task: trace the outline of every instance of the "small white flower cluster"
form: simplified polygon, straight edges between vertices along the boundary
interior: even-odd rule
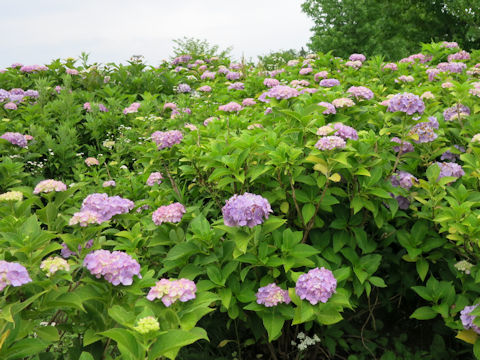
[[[297,347],[299,351],[303,351],[307,349],[309,345],[310,346],[314,345],[319,342],[320,342],[320,339],[316,334],[311,338],[303,333],[304,332],[300,332],[297,336],[298,340],[300,340],[301,341],[297,344],[293,339],[291,343],[293,346],[297,346]]]

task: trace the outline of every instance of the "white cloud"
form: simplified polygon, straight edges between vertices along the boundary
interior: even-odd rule
[[[172,40],[185,36],[205,39],[224,48],[234,46],[233,56],[239,59],[243,54],[254,59],[259,55],[265,54],[272,50],[287,49],[291,48],[298,49],[306,44],[310,36],[311,20],[301,12],[301,0],[246,0],[242,1],[214,0],[199,1],[195,0],[178,0],[172,1],[156,0],[82,0],[23,0],[20,6],[13,1],[3,4],[0,16],[0,33],[4,34],[2,41],[2,51],[0,57],[0,67],[7,66],[13,62],[21,62],[26,64],[47,63],[57,57],[77,56],[83,51],[91,53],[91,60],[102,62],[119,62],[127,59],[133,54],[143,54],[148,62],[153,64],[172,55]]]

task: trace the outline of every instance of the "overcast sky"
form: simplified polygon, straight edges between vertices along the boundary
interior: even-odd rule
[[[0,68],[8,66],[16,61],[26,65],[50,63],[54,58],[77,57],[83,51],[90,53],[90,62],[119,62],[127,60],[134,54],[144,55],[148,64],[156,65],[163,59],[168,59],[173,53],[173,40],[184,36],[206,39],[212,44],[218,44],[222,48],[233,46],[233,57],[239,59],[243,55],[256,61],[258,55],[263,55],[273,50],[299,49],[307,43],[313,23],[301,10],[301,0],[137,0],[0,0],[0,34],[2,34],[0,56]]]

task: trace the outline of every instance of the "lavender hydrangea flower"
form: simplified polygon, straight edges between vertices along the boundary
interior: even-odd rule
[[[319,302],[326,303],[336,290],[337,282],[332,272],[324,267],[318,268],[318,267],[311,270],[307,273],[300,276],[297,281],[295,291],[298,296],[303,300],[304,299],[308,300],[313,305],[315,305]]]
[[[365,55],[361,54],[353,53],[355,54],[351,54],[349,58],[350,61],[359,61],[364,62],[366,59]]]
[[[425,143],[434,141],[438,136],[429,122],[422,122],[412,127],[412,128],[409,132],[409,136],[414,136],[414,135],[418,136],[418,139],[416,139],[412,140],[416,143]]]
[[[393,186],[398,187],[398,186],[408,190],[416,183],[418,182],[418,179],[411,174],[407,172],[403,171],[399,171],[399,172],[392,175],[390,179],[391,182]]]
[[[279,85],[272,87],[266,94],[266,96],[277,99],[278,100],[284,99],[288,99],[293,97],[297,97],[299,94],[298,90],[295,89],[291,87],[284,85]]]
[[[312,72],[313,70],[312,68],[308,67],[307,68],[303,68],[299,70],[299,75],[306,75]]]
[[[242,102],[242,106],[252,106],[256,104],[256,101],[252,98],[245,98]]]
[[[358,136],[357,131],[353,128],[349,126],[345,125],[341,123],[336,123],[332,126],[336,131],[335,136],[338,136],[345,140],[349,139],[354,140],[358,140]]]
[[[85,258],[83,264],[90,272],[90,273],[98,278],[102,276],[109,282],[115,286],[120,284],[127,285],[131,285],[133,282],[133,276],[135,275],[140,278],[143,278],[140,274],[140,267],[139,263],[126,253],[119,251],[97,250],[88,254]]]
[[[162,206],[157,209],[152,215],[152,220],[156,225],[160,225],[164,222],[177,223],[181,221],[183,215],[186,211],[185,207],[180,203],[177,202],[166,206]]]
[[[328,87],[328,88],[340,85],[340,81],[336,79],[322,79],[319,83],[320,86],[324,87]]]
[[[278,86],[280,84],[279,80],[272,78],[265,78],[263,82],[264,85],[270,88],[276,86]]]
[[[240,82],[237,82],[230,84],[228,88],[230,90],[243,90],[244,88],[244,83]]]
[[[467,67],[465,63],[455,62],[442,62],[437,65],[437,69],[443,72],[460,73],[462,73],[466,68]]]
[[[334,105],[333,107],[333,104],[326,102],[321,102],[317,105],[327,108],[321,113],[325,115],[330,114],[336,114],[336,109]]]
[[[389,100],[388,109],[386,109],[390,112],[403,112],[409,115],[416,113],[422,114],[425,109],[425,104],[419,96],[409,93],[404,93],[402,94],[398,94],[394,96]]]
[[[435,163],[440,167],[440,173],[438,178],[437,181],[444,177],[454,177],[459,178],[466,174],[465,173],[461,166],[461,165],[455,163],[449,162],[439,162]]]
[[[372,99],[374,96],[373,92],[369,88],[362,86],[357,86],[359,87],[352,86],[346,91],[351,94],[357,98],[362,98],[368,100]]]
[[[349,61],[345,62],[345,66],[353,68],[357,70],[362,67],[363,63],[362,62],[357,60],[358,61]]]
[[[25,136],[19,133],[15,132],[7,132],[0,136],[0,138],[1,138],[6,140],[12,144],[23,148],[27,146],[27,141],[25,138]]]
[[[409,75],[402,75],[395,79],[396,84],[397,83],[403,82],[406,83],[412,82],[414,81],[414,77]]]
[[[221,111],[230,112],[237,112],[242,110],[243,109],[241,105],[235,102],[230,102],[230,103],[223,105],[219,106],[219,110]]]
[[[211,92],[212,90],[212,89],[209,85],[205,85],[200,87],[196,90],[198,91],[203,92]]]
[[[228,72],[226,75],[226,79],[231,80],[229,81],[235,80],[239,80],[241,74],[237,72]]]
[[[396,71],[398,70],[398,66],[394,63],[388,63],[384,65],[383,64],[382,70],[386,70],[387,69],[392,71]]]
[[[200,76],[201,80],[207,80],[207,79],[211,80],[215,79],[216,73],[214,72],[206,71]]]
[[[257,302],[258,304],[262,304],[267,307],[272,307],[276,306],[281,303],[289,304],[291,301],[287,290],[282,289],[274,283],[269,284],[269,285],[259,288],[256,294]]]
[[[146,298],[151,301],[158,298],[168,307],[172,304],[178,300],[184,302],[195,299],[196,295],[196,286],[194,282],[190,280],[184,278],[177,280],[167,279],[163,278],[157,282],[155,286],[151,288]]]
[[[176,130],[173,130],[164,132],[158,131],[154,132],[151,136],[152,140],[156,143],[158,149],[160,150],[166,148],[170,148],[174,145],[180,143],[183,138],[183,134],[180,131]]]
[[[478,334],[480,334],[480,327],[479,327],[473,323],[473,322],[476,317],[477,316],[471,315],[471,312],[477,308],[478,304],[475,305],[471,306],[466,306],[460,313],[460,318],[465,329],[467,330],[471,329]]]
[[[414,150],[414,148],[412,144],[406,141],[404,141],[402,142],[400,138],[396,137],[392,137],[391,142],[394,142],[402,145],[401,146],[397,146],[393,148],[395,152],[399,152],[400,151],[403,153],[413,152]]]
[[[113,180],[109,180],[104,182],[103,181],[102,187],[106,188],[107,187],[114,187],[116,186],[116,182]]]
[[[147,183],[148,186],[153,186],[156,184],[161,184],[163,177],[161,173],[159,172],[152,172],[149,176],[146,183]]]
[[[32,281],[25,267],[18,263],[14,262],[8,262],[0,259],[0,291],[2,291],[7,285],[11,285],[17,287]]]
[[[321,137],[315,145],[315,149],[316,148],[320,150],[332,150],[337,148],[342,149],[340,148],[345,148],[346,144],[345,140],[342,138],[334,135],[332,136]]]
[[[49,180],[44,180],[38,183],[35,188],[33,192],[35,194],[44,193],[48,193],[54,191],[59,192],[66,191],[67,187],[63,182],[54,180],[52,179],[47,179]]]
[[[71,256],[75,255],[79,255],[82,249],[82,245],[78,245],[78,252],[74,252],[69,249],[66,243],[62,243],[61,256],[66,259],[67,259]],[[92,247],[94,242],[94,239],[90,239],[90,240],[86,242],[84,248],[87,249],[88,249]]]
[[[87,210],[82,210],[84,211],[77,212],[73,215],[69,222],[69,225],[72,226],[78,224],[82,227],[86,227],[90,224],[101,224],[102,222],[98,213],[93,211]]]
[[[180,93],[187,93],[191,92],[191,87],[187,84],[179,84],[177,88],[177,92]]]
[[[470,115],[470,109],[469,107],[462,104],[457,104],[453,106],[444,110],[443,114],[445,122],[446,121],[451,121],[460,117],[464,117]]]
[[[225,225],[232,227],[239,226],[247,226],[251,228],[264,222],[264,219],[268,219],[269,215],[272,211],[271,207],[267,199],[263,198],[262,196],[250,193],[245,193],[241,195],[234,194],[226,203],[222,210]]]
[[[95,193],[87,196],[83,201],[80,213],[76,213],[78,222],[79,222],[83,219],[90,219],[86,223],[97,221],[95,222],[101,223],[109,220],[115,215],[127,213],[134,208],[134,204],[132,201],[116,196],[109,197],[107,194],[101,193]],[[73,218],[71,220],[72,223]]]
[[[317,73],[314,76],[314,81],[317,82],[321,80],[319,79],[324,79],[328,77],[328,72],[326,71],[321,71]]]
[[[98,159],[97,159],[93,157],[89,157],[85,159],[85,164],[90,167],[91,166],[99,165],[99,163]]]
[[[140,103],[136,102],[134,102],[128,107],[123,110],[123,114],[136,113],[141,105]]]
[[[403,210],[407,210],[408,209],[410,205],[410,201],[409,199],[405,197],[400,195],[398,196],[393,196],[393,194],[392,193],[392,197],[394,197],[397,201],[399,209]]]
[[[454,54],[450,54],[447,58],[448,61],[450,62],[456,60],[468,60],[471,58],[469,53],[463,50],[460,51]]]
[[[443,160],[447,160],[452,162],[456,162],[460,157],[459,155],[451,152],[451,151],[448,150],[442,154],[440,159],[443,161]],[[465,152],[465,148],[463,146],[455,145],[454,146],[459,152],[463,153]]]

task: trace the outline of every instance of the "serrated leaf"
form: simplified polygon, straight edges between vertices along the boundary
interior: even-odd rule
[[[415,319],[422,320],[429,320],[434,318],[439,314],[430,307],[426,306],[416,309],[414,312],[410,317]]]

